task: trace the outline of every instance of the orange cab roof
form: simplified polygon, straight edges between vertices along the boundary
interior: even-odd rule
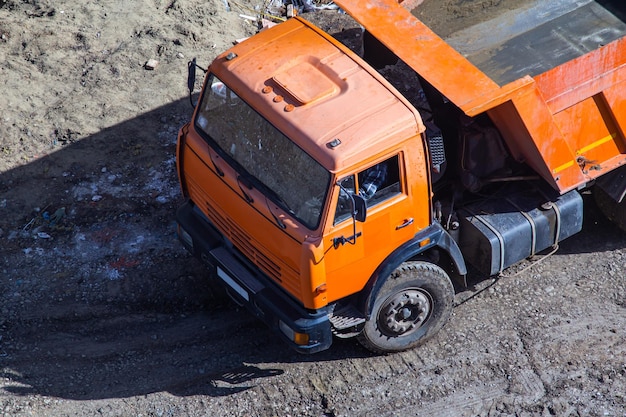
[[[329,36],[302,19],[294,18],[244,41],[218,57],[211,66],[211,71],[301,147],[329,170],[335,172],[378,153],[383,149],[392,148],[399,142],[423,132],[424,128],[418,113],[402,96],[375,71],[366,69],[359,58]]]

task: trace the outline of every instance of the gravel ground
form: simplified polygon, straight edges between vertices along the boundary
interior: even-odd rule
[[[372,355],[352,340],[336,342],[330,350],[313,356],[298,355],[279,343],[266,327],[230,301],[197,261],[189,257],[176,240],[173,219],[181,198],[176,179],[174,153],[177,130],[192,113],[186,94],[186,61],[195,55],[202,65],[237,39],[253,34],[257,28],[238,14],[254,14],[255,1],[232,2],[228,13],[220,0],[140,0],[131,8],[119,0],[102,0],[81,3],[59,0],[0,0],[0,83],[4,97],[0,102],[0,295],[0,415],[13,416],[523,416],[626,416],[626,236],[600,216],[590,195],[585,195],[586,212],[583,232],[563,242],[558,252],[538,263],[518,265],[497,281],[471,276],[472,287],[458,294],[452,320],[435,338],[419,349],[388,356]],[[310,17],[348,43],[359,44],[360,30],[344,16],[330,10]],[[145,69],[150,58],[159,62],[155,70]]]

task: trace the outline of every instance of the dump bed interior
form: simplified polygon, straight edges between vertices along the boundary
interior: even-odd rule
[[[622,0],[613,1],[569,0],[504,0],[499,2],[463,1],[452,7],[442,7],[441,0],[428,0],[411,11],[449,44],[499,85],[504,85],[526,75],[535,76],[552,69],[557,66],[604,46],[626,35],[626,2]]]

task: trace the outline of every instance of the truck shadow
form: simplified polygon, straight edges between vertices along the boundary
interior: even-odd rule
[[[192,113],[185,98],[77,141],[69,135],[61,149],[0,175],[0,200],[5,212],[0,220],[3,279],[0,283],[3,302],[0,308],[0,387],[5,395],[25,396],[36,395],[77,400],[124,398],[164,391],[180,396],[202,395],[223,396],[246,390],[265,379],[278,378],[285,372],[283,364],[344,360],[372,355],[353,341],[336,341],[332,349],[310,357],[292,352],[258,321],[231,303],[218,285],[208,280],[205,268],[188,256],[176,240],[173,222],[175,209],[181,202],[174,165],[176,131]],[[624,247],[626,237],[602,218],[590,201],[585,203],[592,208],[586,213],[584,231],[561,244],[563,253],[598,252]]]
[[[248,389],[262,379],[278,377],[284,372],[277,363],[304,361],[309,359],[290,351],[262,324],[230,302],[220,286],[207,279],[207,271],[196,259],[190,258],[177,240],[173,218],[181,199],[174,165],[176,133],[191,115],[188,99],[182,99],[79,140],[73,132],[59,132],[55,151],[0,174],[0,235],[2,254],[0,261],[4,277],[0,282],[0,389],[4,395],[27,396],[34,395],[79,400],[122,398],[164,391],[177,395],[222,396]],[[368,354],[352,344],[316,356],[315,360],[332,360]]]

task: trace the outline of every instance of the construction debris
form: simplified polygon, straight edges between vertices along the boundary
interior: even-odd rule
[[[339,10],[339,8],[333,1],[323,0],[265,0],[262,6],[257,7],[253,10],[243,7],[233,0],[230,0],[230,5],[237,6],[241,9],[245,9],[246,13],[238,14],[241,18],[259,23],[266,20],[276,23],[280,22],[303,13],[313,12],[317,10]],[[264,24],[262,28],[267,27]]]

